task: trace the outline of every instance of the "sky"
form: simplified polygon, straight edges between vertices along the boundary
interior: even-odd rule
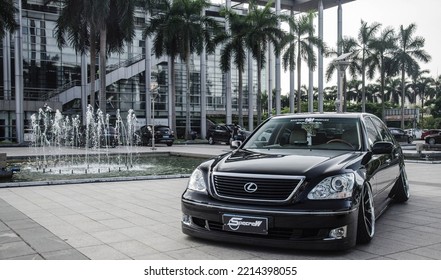
[[[358,31],[361,25],[361,20],[371,23],[376,22],[381,23],[383,28],[390,26],[399,31],[400,24],[405,27],[414,22],[417,26],[415,36],[425,37],[425,45],[424,49],[433,57],[429,63],[420,62],[421,70],[430,70],[432,78],[441,75],[441,0],[356,0],[342,5],[343,21],[343,36],[357,37]],[[337,36],[337,7],[324,10],[324,40],[328,46],[336,48]],[[308,78],[306,67],[302,67],[302,84],[307,84]],[[287,93],[289,90],[289,82],[282,83],[282,93]],[[335,84],[336,78],[328,82],[324,81],[326,87]],[[324,58],[324,70],[332,60]],[[317,71],[314,74],[314,84],[317,85]],[[282,80],[289,81],[287,78]]]

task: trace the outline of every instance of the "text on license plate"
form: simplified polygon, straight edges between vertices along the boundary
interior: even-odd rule
[[[223,224],[223,230],[228,231],[243,233],[261,234],[265,235],[268,234],[268,219],[261,217],[245,216],[241,216],[229,214],[225,214],[222,216]]]

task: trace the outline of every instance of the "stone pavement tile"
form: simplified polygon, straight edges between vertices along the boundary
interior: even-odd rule
[[[176,260],[167,254],[165,253],[158,253],[156,254],[149,254],[138,256],[136,256],[135,260]]]
[[[411,250],[417,248],[418,246],[405,243],[401,242],[400,240],[396,240],[387,238],[383,238],[379,236],[375,236],[373,240],[368,244],[361,244],[356,247],[359,250],[376,255],[385,256],[399,252],[404,251]]]
[[[59,216],[60,219],[68,223],[75,225],[75,224],[79,224],[87,222],[94,222],[95,220],[90,218],[83,214],[79,213],[75,213],[73,214],[65,215],[63,216]]]
[[[106,212],[102,211],[95,211],[93,212],[89,212],[81,214],[93,220],[98,221],[110,219],[113,219],[114,217],[114,216]]]
[[[41,225],[37,223],[32,219],[28,218],[25,218],[25,219],[10,221],[7,222],[7,225],[12,229],[26,229],[30,228],[41,227]]]
[[[119,232],[118,230],[109,229],[104,231],[89,232],[90,235],[95,238],[103,242],[104,243],[112,243],[131,240],[129,239],[132,239],[128,236]]]
[[[118,229],[132,227],[135,225],[133,224],[128,221],[124,219],[119,218],[116,218],[112,219],[100,220],[99,222],[103,224],[112,229]]]
[[[0,232],[4,231],[8,231],[10,230],[8,226],[0,220]]]
[[[107,244],[120,252],[134,259],[138,256],[153,254],[157,254],[160,253],[160,252],[136,240],[130,240],[126,241],[111,243]]]
[[[201,246],[197,247],[198,250],[207,254],[211,255],[217,259],[240,260],[244,260],[253,259],[257,257],[257,255],[253,252],[248,251],[247,248],[232,248],[231,246],[223,247],[225,246],[206,245],[205,246]]]
[[[64,249],[66,250],[62,250],[47,252],[43,252],[41,253],[45,260],[86,260],[90,259],[88,258],[84,255],[75,249]]]
[[[69,244],[74,248],[85,247],[96,245],[102,245],[105,243],[104,242],[94,237],[88,233],[80,233],[82,234],[78,234],[68,235],[64,236],[64,241]]]
[[[81,230],[85,232],[89,232],[90,233],[104,231],[109,230],[110,228],[104,225],[99,222],[95,221],[91,221],[87,222],[77,222],[73,225],[79,228]]]
[[[10,258],[7,259],[9,260],[44,260],[44,259],[41,255],[37,254],[30,254],[28,255],[21,256]]]
[[[137,240],[161,252],[166,252],[174,250],[178,250],[187,248],[191,247],[188,244],[181,242],[162,236],[146,236],[142,238],[137,238]]]
[[[182,249],[170,251],[167,252],[167,256],[168,255],[173,258],[179,260],[214,260],[219,259],[219,258],[201,251],[197,248],[185,248],[187,249]]]
[[[115,249],[107,244],[102,244],[104,245],[98,245],[78,248],[78,250],[88,258],[94,260],[124,260],[131,259],[131,258]]]
[[[155,226],[157,225],[157,221],[151,219],[141,215],[135,214],[134,215],[129,217],[125,217],[125,219],[135,225],[140,226]]]
[[[83,231],[72,225],[65,223],[67,224],[53,225],[47,226],[47,229],[57,236],[58,236],[63,239],[67,236],[82,234],[84,232]]]
[[[441,242],[441,235],[439,234],[424,232],[414,229],[403,229],[396,231],[392,232],[388,232],[382,233],[381,238],[387,238],[391,239],[398,240],[402,243],[419,246],[426,246],[436,244]]]
[[[420,247],[409,251],[409,253],[415,254],[419,256],[425,257],[431,259],[440,260],[441,258],[441,247],[438,243],[438,245],[434,245],[426,247]]]
[[[0,244],[9,243],[14,242],[21,241],[21,239],[16,233],[11,230],[0,231]]]
[[[23,256],[27,255],[36,254],[37,252],[30,247],[24,241],[20,240],[20,241],[5,243],[0,244],[0,260],[2,259],[6,259]]]
[[[0,219],[4,222],[12,221],[21,220],[28,218],[26,215],[21,212],[17,211],[16,209],[11,207],[11,211],[3,212],[0,215]]]
[[[54,235],[51,236],[35,238],[27,238],[25,239],[27,243],[39,253],[55,251],[71,249],[73,249],[71,246],[58,237]]]
[[[36,227],[32,228],[20,228],[15,230],[22,238],[26,240],[29,239],[37,239],[46,237],[50,237],[54,236],[52,232],[43,227]]]
[[[401,252],[393,254],[388,255],[388,257],[393,259],[400,260],[427,260],[434,259],[425,256],[412,253],[412,252],[407,251],[405,252]]]

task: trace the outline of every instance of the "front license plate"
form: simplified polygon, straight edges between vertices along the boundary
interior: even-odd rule
[[[223,224],[223,230],[241,233],[245,233],[260,234],[264,235],[268,234],[268,219],[263,217],[243,216],[233,215],[229,214],[225,214],[222,216]]]

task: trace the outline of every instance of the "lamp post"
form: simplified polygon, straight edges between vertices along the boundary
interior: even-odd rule
[[[152,82],[150,88],[151,95],[152,111],[152,150],[156,150],[155,143],[155,99],[157,98],[158,94],[158,90],[159,86],[157,82]]]
[[[338,57],[333,61],[333,65],[337,68],[338,72],[339,84],[341,85],[338,89],[337,100],[335,106],[336,106],[336,110],[339,114],[343,111],[342,108],[343,104],[342,100],[343,82],[344,77],[346,69],[350,65],[351,61],[347,59],[349,58],[349,56],[353,53],[344,53]]]

